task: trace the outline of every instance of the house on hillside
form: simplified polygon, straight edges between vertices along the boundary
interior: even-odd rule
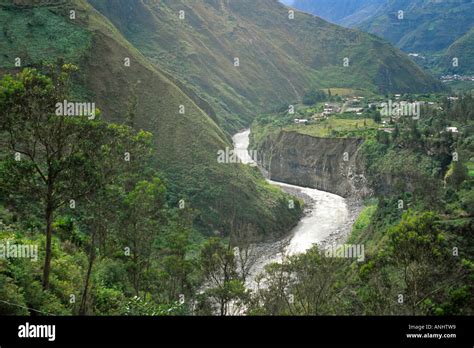
[[[300,125],[302,124],[306,125],[309,121],[310,120],[304,119],[294,119],[294,123],[296,124],[300,124]]]
[[[447,127],[446,130],[449,133],[459,133],[459,131],[457,127]]]

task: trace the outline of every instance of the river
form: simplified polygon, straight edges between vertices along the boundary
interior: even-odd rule
[[[260,243],[254,246],[257,257],[252,267],[246,286],[250,288],[256,288],[255,277],[262,272],[267,264],[274,262],[281,262],[286,256],[290,256],[305,252],[315,244],[324,245],[343,242],[350,231],[354,218],[351,213],[346,199],[337,195],[310,188],[297,186],[268,180],[271,184],[279,187],[284,191],[304,198],[306,207],[305,214],[294,229],[290,232],[288,236],[277,242]],[[235,150],[242,163],[249,165],[257,165],[248,153],[250,130],[245,130],[234,135],[233,140]]]

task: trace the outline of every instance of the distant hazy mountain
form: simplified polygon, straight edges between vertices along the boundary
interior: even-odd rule
[[[388,0],[294,0],[292,6],[306,12],[316,15],[334,23],[345,25],[349,22],[356,24],[367,19],[373,12],[378,11],[380,7],[388,2]]]
[[[474,71],[474,55],[472,33],[474,22],[474,2],[470,0],[435,1],[431,0],[392,0],[371,17],[357,25],[358,28],[385,38],[401,49],[407,52],[420,53],[426,57],[424,64],[438,72],[463,74]],[[452,63],[453,58],[458,58],[460,66],[454,67]],[[399,19],[399,14],[403,14],[403,19]]]
[[[304,11],[320,16],[330,21],[349,27],[357,28],[384,38],[406,52],[419,53],[425,56],[430,66],[446,72],[452,70],[452,64],[449,63],[453,57],[463,56],[463,70],[458,69],[458,72],[474,70],[474,56],[472,52],[472,33],[468,33],[474,25],[474,2],[470,0],[332,0],[295,0],[293,6]]]
[[[435,1],[431,0],[391,0],[366,20],[353,24],[357,27],[383,37],[387,39],[398,47],[406,51],[429,52],[437,52],[447,48],[457,40],[467,33],[474,25],[474,2],[470,0]],[[398,14],[402,15],[401,20]]]

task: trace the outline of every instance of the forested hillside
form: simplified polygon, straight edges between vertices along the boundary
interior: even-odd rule
[[[455,74],[474,75],[474,64],[472,63],[474,60],[474,27],[463,36],[452,44],[450,46],[443,55],[438,67],[442,71],[446,71],[449,73]],[[453,65],[453,58],[458,58],[458,64],[455,68]]]
[[[152,65],[117,32],[110,23],[84,1],[76,1],[76,20],[67,20],[68,10],[62,6],[54,8],[35,7],[30,9],[2,8],[0,14],[5,29],[2,33],[6,54],[1,57],[1,66],[5,72],[14,71],[16,57],[22,58],[22,66],[39,66],[43,60],[55,63],[57,59],[76,64],[80,67],[73,88],[76,98],[94,100],[106,120],[124,123],[128,113],[133,113],[135,125],[154,133],[154,165],[169,182],[170,202],[176,206],[181,198],[200,210],[195,222],[205,231],[222,230],[228,228],[228,219],[217,218],[216,212],[228,214],[232,190],[237,192],[233,199],[254,207],[255,217],[253,223],[261,233],[273,233],[293,224],[296,218],[268,208],[286,209],[283,197],[266,190],[263,180],[247,169],[232,165],[218,165],[217,160],[218,151],[232,147],[229,139],[214,121],[156,67]],[[248,212],[236,211],[237,217],[241,217]],[[126,59],[130,59],[130,67],[126,66]]]
[[[103,301],[116,300],[123,307],[132,294],[140,294],[150,286],[151,278],[144,282],[140,281],[148,264],[135,248],[141,247],[149,260],[157,232],[162,231],[162,238],[166,238],[166,231],[175,238],[179,233],[187,233],[182,242],[196,249],[210,235],[229,237],[238,232],[251,231],[255,240],[279,236],[295,224],[302,211],[299,202],[290,210],[287,205],[290,197],[270,187],[257,170],[234,163],[218,163],[218,152],[233,148],[230,139],[208,115],[196,104],[199,100],[188,96],[156,66],[150,63],[102,16],[85,1],[78,0],[50,5],[16,6],[1,4],[0,11],[2,56],[0,62],[3,79],[1,92],[2,170],[1,203],[2,239],[51,246],[47,251],[42,247],[38,263],[29,265],[20,260],[18,265],[2,259],[1,299],[16,297],[16,303],[54,314],[109,313],[111,309],[93,309],[89,296],[106,296]],[[33,119],[17,118],[18,123],[10,123],[19,110],[10,107],[13,102],[32,106],[45,98],[95,103],[97,110],[97,126],[94,137],[97,151],[110,147],[121,152],[109,164],[102,153],[93,154],[88,147],[79,159],[69,154],[88,138],[88,124],[70,124],[71,134],[56,134],[62,125],[48,114],[54,112],[49,103],[33,114],[22,114]],[[97,279],[95,260],[102,260],[122,275],[106,285]],[[176,300],[178,291],[191,293],[184,282],[166,299],[155,299],[155,303],[171,303]],[[42,152],[51,148],[49,133],[54,132],[61,147],[48,155]],[[57,92],[56,81],[65,74],[72,76],[66,87]],[[42,135],[35,132],[35,117],[47,118]],[[123,258],[123,249],[131,248],[134,261],[130,263]],[[188,212],[185,218],[171,218],[184,208]],[[57,171],[62,173],[53,186],[49,179]],[[122,144],[113,142],[114,133],[124,137]],[[79,298],[87,286],[95,289],[84,295],[82,304]],[[49,190],[61,192],[61,197],[47,196]],[[78,301],[70,305],[68,298],[75,293]],[[114,230],[129,234],[110,237]],[[52,291],[41,293],[41,282]],[[18,132],[25,127],[30,127],[22,138]],[[112,313],[126,313],[124,307],[117,308]],[[24,179],[25,191],[16,190]],[[5,314],[12,313],[12,307],[5,306]],[[129,172],[120,166],[130,162]],[[174,248],[171,241],[164,244],[166,248]],[[107,220],[110,210],[118,212]],[[144,141],[142,145],[131,146],[136,141]],[[69,201],[74,201],[75,210],[69,207]],[[105,133],[110,126],[110,137]],[[113,173],[102,173],[109,168]],[[59,72],[63,66],[68,72]],[[26,167],[16,168],[15,163]],[[100,240],[100,250],[95,249]]]
[[[443,96],[437,99],[436,107],[425,106],[418,121],[409,117],[387,118],[382,127],[382,120],[376,110],[367,108],[359,118],[349,113],[331,116],[327,119],[313,120],[307,125],[294,125],[293,116],[283,111],[277,114],[262,115],[252,124],[253,146],[258,149],[275,138],[270,151],[261,153],[268,161],[280,156],[278,140],[284,138],[281,134],[292,132],[293,142],[286,145],[290,152],[304,152],[304,149],[292,148],[293,143],[298,143],[295,134],[314,137],[316,141],[323,141],[363,141],[358,153],[359,167],[349,175],[356,179],[362,172],[374,192],[364,199],[364,208],[355,223],[347,243],[365,247],[364,261],[348,260],[343,255],[339,259],[327,256],[327,250],[316,247],[303,255],[296,255],[285,262],[268,267],[262,278],[269,286],[262,286],[254,302],[253,313],[268,315],[371,315],[378,314],[405,315],[472,315],[474,279],[473,275],[474,185],[474,145],[473,141],[474,99],[470,94],[453,101]],[[327,96],[318,102],[296,108],[296,117],[306,117],[333,98]],[[326,175],[326,169],[310,158],[304,165],[312,165]],[[297,156],[290,159],[293,171],[298,166]],[[447,132],[448,127],[456,127],[456,133]],[[323,163],[329,167],[332,163],[327,157]],[[333,149],[328,145],[325,150],[329,152]]]

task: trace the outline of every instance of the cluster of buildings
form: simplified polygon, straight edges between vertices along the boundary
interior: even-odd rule
[[[310,121],[307,119],[294,119],[294,124],[305,125]]]
[[[332,115],[338,114],[342,112],[349,113],[354,113],[359,116],[362,116],[366,108],[374,108],[380,112],[383,118],[381,125],[381,130],[391,134],[394,130],[393,125],[389,123],[388,118],[395,120],[403,116],[409,116],[418,119],[420,118],[421,106],[437,107],[439,109],[443,110],[437,103],[430,101],[406,101],[401,94],[396,94],[392,96],[393,100],[384,101],[379,98],[372,99],[363,97],[346,97],[340,102],[333,102],[325,103],[323,111],[318,113],[307,119],[294,118],[294,124],[299,125],[306,125],[315,120],[322,120],[326,119]],[[456,134],[460,132],[457,127],[447,127],[445,132]],[[457,96],[448,97],[449,100],[454,101],[459,100]]]
[[[327,103],[324,105],[324,109],[322,115],[322,116],[326,116],[326,117],[332,114],[338,113],[342,110],[341,109],[338,104],[331,104]]]

